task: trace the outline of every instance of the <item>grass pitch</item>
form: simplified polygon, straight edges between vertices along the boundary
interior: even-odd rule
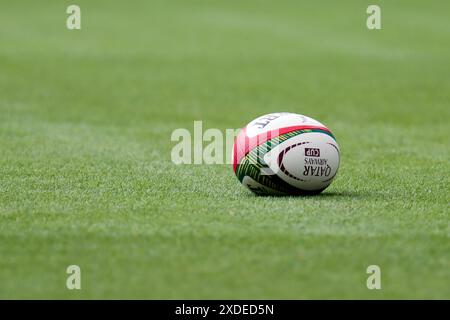
[[[382,31],[369,31],[365,26],[367,1],[134,1],[76,1],[82,11],[82,31],[70,31],[65,28],[67,2],[47,1],[14,1],[2,5],[0,19],[0,298],[450,298],[449,180],[450,22],[448,1],[377,1],[382,10]],[[255,197],[240,185],[229,166],[174,166],[170,160],[171,132],[177,128],[192,128],[193,120],[203,120],[204,128],[238,128],[259,115],[276,111],[289,111],[308,115],[330,126],[342,149],[341,168],[336,180],[321,196],[300,198]],[[82,267],[82,290],[67,291],[65,270],[70,263]],[[366,267],[373,264],[382,267],[382,290],[366,289]]]

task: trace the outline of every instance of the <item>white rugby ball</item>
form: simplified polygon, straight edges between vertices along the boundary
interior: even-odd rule
[[[264,115],[252,121],[240,131],[234,142],[232,159],[234,172],[241,183],[256,194],[267,195],[303,195],[320,193],[330,185],[338,171],[340,159],[340,150],[335,138],[329,129],[321,123],[304,115],[283,112]]]

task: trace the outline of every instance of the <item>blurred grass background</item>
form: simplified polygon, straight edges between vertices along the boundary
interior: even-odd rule
[[[369,31],[366,27],[368,1],[118,1],[42,1],[1,2],[0,28],[0,298],[450,298],[449,194],[450,6],[449,1],[375,1],[382,9],[382,30]],[[274,199],[253,197],[238,182],[229,166],[175,166],[170,162],[171,132],[180,127],[191,129],[195,120],[203,120],[204,128],[240,128],[258,115],[276,111],[290,111],[308,115],[328,125],[336,136],[343,152],[340,174],[330,188],[320,197]],[[82,291],[67,291],[65,268],[70,264],[79,264],[82,270]],[[377,263],[382,269],[382,291],[371,291],[366,288],[366,266]],[[82,31],[66,30],[66,7],[72,3],[82,7]]]

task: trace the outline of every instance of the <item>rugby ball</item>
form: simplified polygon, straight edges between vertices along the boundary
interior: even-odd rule
[[[333,134],[325,125],[307,116],[292,113],[282,112],[264,115],[252,121],[240,131],[234,142],[232,158],[233,169],[240,182],[251,191],[260,195],[301,195],[318,194],[329,186],[337,174],[340,160],[340,149]]]

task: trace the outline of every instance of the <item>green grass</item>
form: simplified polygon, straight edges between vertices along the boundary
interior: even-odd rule
[[[0,21],[0,298],[433,298],[450,298],[449,160],[450,42],[449,1],[376,1],[381,5],[383,30],[369,32],[365,25],[367,1],[145,1],[76,1],[82,8],[82,31],[70,31],[65,28],[65,8],[73,2],[31,1],[1,4]],[[276,111],[290,111],[308,115],[330,126],[342,149],[341,169],[336,180],[321,196],[301,198],[254,197],[239,184],[229,165],[172,165],[170,133],[177,128],[192,128],[194,120],[203,120],[204,128],[238,128],[259,115]],[[67,265],[76,264],[82,268],[82,291],[68,291],[65,286]],[[367,290],[365,268],[374,263],[382,269],[382,290]]]

